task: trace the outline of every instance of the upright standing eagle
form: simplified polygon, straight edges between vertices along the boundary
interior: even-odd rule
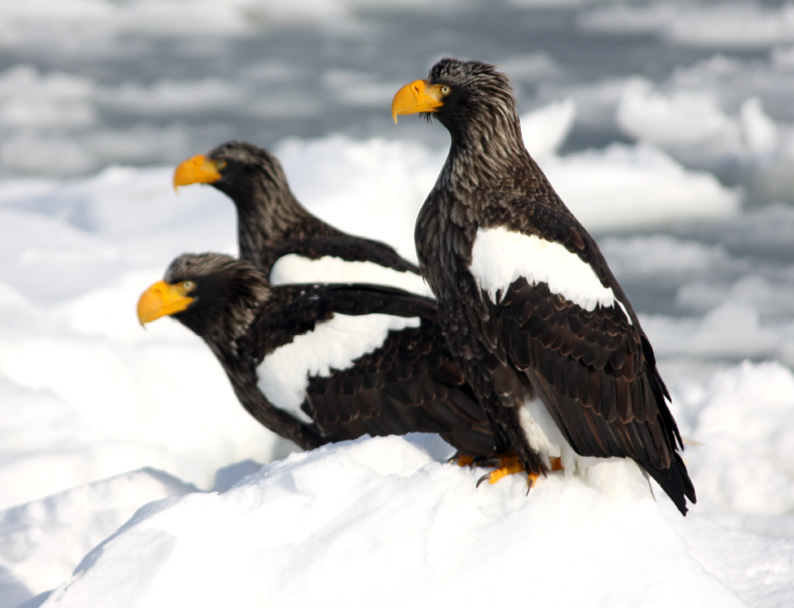
[[[415,238],[421,270],[437,299],[441,325],[456,361],[495,424],[499,449],[514,451],[532,483],[548,471],[551,458],[559,457],[566,472],[587,468],[591,458],[631,458],[661,486],[684,515],[687,509],[686,498],[695,503],[695,490],[677,449],[683,448],[679,432],[666,403],[670,396],[657,370],[652,348],[629,302],[592,237],[573,216],[524,147],[510,79],[485,63],[444,58],[431,68],[428,79],[414,81],[396,92],[391,115],[421,113],[438,119],[451,134],[451,146],[445,164],[417,219]],[[504,471],[515,471],[516,466],[504,466]]]
[[[170,315],[204,339],[222,365],[243,407],[263,425],[307,450],[325,443],[367,435],[379,435],[430,432],[438,433],[463,456],[487,456],[493,451],[494,441],[489,421],[450,355],[437,321],[437,308],[431,299],[392,288],[362,284],[303,284],[271,286],[264,275],[246,261],[219,254],[183,254],[173,261],[162,280],[152,285],[140,297],[137,316],[142,324]]]
[[[240,258],[250,261],[264,273],[272,284],[315,282],[364,282],[398,287],[428,296],[429,290],[419,274],[416,265],[400,257],[393,248],[381,242],[350,235],[335,228],[311,214],[296,198],[290,189],[284,172],[277,158],[265,150],[246,142],[232,141],[216,147],[206,155],[198,155],[185,160],[176,168],[173,179],[175,188],[196,183],[207,183],[230,197],[237,211]]]

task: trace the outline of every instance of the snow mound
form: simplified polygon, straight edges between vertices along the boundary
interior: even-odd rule
[[[674,391],[675,400],[685,404],[686,415],[679,422],[688,426],[692,435],[701,445],[688,451],[686,455],[691,474],[696,483],[700,504],[717,511],[765,514],[790,514],[794,509],[794,441],[794,423],[788,415],[794,408],[794,372],[775,361],[756,364],[746,362],[717,373],[705,380],[678,384]]]
[[[651,145],[641,143],[636,145],[613,144],[602,150],[590,150],[561,157],[549,157],[540,164],[563,199],[581,222],[590,230],[634,228],[662,224],[679,219],[703,219],[732,215],[738,211],[741,199],[739,191],[724,187],[711,173],[688,170],[663,151]]]
[[[716,171],[734,182],[737,175],[743,176],[749,199],[757,200],[791,200],[791,165],[794,158],[794,125],[772,118],[767,112],[760,98],[755,96],[744,97],[734,109],[728,109],[719,83],[713,83],[720,71],[736,75],[738,68],[726,62],[714,61],[710,64],[690,69],[692,73],[677,76],[684,86],[668,91],[644,79],[633,79],[624,87],[616,108],[616,118],[619,128],[627,135],[665,150],[689,167]]]
[[[617,109],[617,122],[627,134],[652,143],[666,149],[691,148],[697,146],[700,153],[706,152],[711,155],[738,148],[740,144],[739,125],[723,112],[716,97],[705,91],[677,91],[672,94],[665,94],[654,87],[653,83],[645,79],[637,79],[627,84]]]
[[[208,605],[261,606],[264,599],[273,606],[368,606],[375,597],[379,606],[494,605],[530,598],[540,604],[635,606],[662,606],[741,605],[740,600],[688,553],[687,542],[651,498],[607,498],[577,480],[551,475],[525,496],[525,481],[517,476],[487,487],[474,488],[479,471],[440,462],[438,456],[446,450],[439,440],[426,436],[366,438],[330,446],[275,462],[222,493],[193,493],[144,505],[129,522],[85,557],[70,581],[55,589],[44,606],[112,605],[117,608],[141,606]]]
[[[126,521],[140,505],[150,501],[195,491],[195,487],[188,485],[165,473],[149,469],[143,469],[75,488],[47,497],[0,511],[0,607],[11,607],[27,595],[21,593],[22,588],[39,589],[50,588],[67,578],[74,565],[87,551]],[[13,571],[14,577],[1,575]]]
[[[394,245],[399,253],[409,259],[416,258],[413,234],[416,215],[442,167],[445,155],[417,142],[387,140],[380,138],[358,140],[338,134],[315,140],[286,139],[275,147],[274,151],[283,165],[291,187],[299,200],[315,214],[348,232],[384,241]]]
[[[521,116],[522,131],[524,138],[524,143],[527,149],[535,159],[540,159],[558,151],[573,127],[576,116],[576,106],[572,98],[552,103]]]

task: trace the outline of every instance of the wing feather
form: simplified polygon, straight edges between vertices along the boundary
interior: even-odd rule
[[[522,278],[511,284],[501,304],[492,304],[499,321],[502,342],[508,350],[508,359],[515,368],[526,371],[531,382],[572,447],[581,455],[602,457],[615,456],[632,458],[651,467],[669,467],[673,461],[675,429],[662,393],[651,388],[660,382],[655,366],[646,359],[644,338],[635,324],[630,324],[619,307],[600,307],[587,311],[551,292],[544,283],[530,285]],[[527,317],[526,302],[532,302],[538,314]]]
[[[494,449],[494,439],[489,421],[450,355],[438,324],[424,319],[419,327],[390,332],[382,347],[358,360],[354,366],[328,377],[316,376],[308,383],[306,407],[322,432],[332,436],[350,434],[354,424],[372,435],[403,434],[409,432],[435,432],[460,451],[473,455],[490,455]],[[355,389],[347,395],[349,387]]]

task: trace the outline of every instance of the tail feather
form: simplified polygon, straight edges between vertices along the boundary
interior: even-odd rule
[[[641,465],[646,471],[660,486],[671,499],[682,514],[686,516],[687,510],[687,498],[693,504],[697,503],[695,490],[694,486],[688,474],[685,466],[680,454],[676,453],[670,467],[663,469],[659,469]]]

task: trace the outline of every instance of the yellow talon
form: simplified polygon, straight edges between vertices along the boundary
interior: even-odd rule
[[[477,485],[478,485],[487,479],[491,485],[508,475],[524,471],[524,467],[517,455],[513,453],[508,453],[499,456],[498,463],[493,471],[483,476],[478,480]]]
[[[524,472],[525,468],[518,456],[512,453],[508,453],[499,457],[495,470],[483,476],[478,480],[477,485],[488,479],[489,484],[493,484],[505,477],[512,474]],[[553,471],[562,470],[561,458],[553,457],[549,459],[549,468]],[[528,491],[535,485],[540,475],[537,473],[527,473],[527,481]]]

